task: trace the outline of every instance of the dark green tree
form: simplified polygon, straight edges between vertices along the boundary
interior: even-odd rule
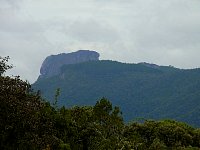
[[[49,145],[51,147],[58,145],[59,143],[58,139],[54,135],[54,123],[52,115],[53,115],[53,108],[48,105],[47,103],[43,102],[42,98],[38,95],[31,92],[31,86],[26,82],[22,80],[18,77],[14,77],[2,76],[5,71],[12,66],[7,65],[8,57],[1,59],[0,64],[1,73],[0,80],[0,123],[1,121],[0,128],[0,149],[40,149],[44,148]]]
[[[0,76],[2,76],[5,71],[12,68],[13,66],[12,65],[8,65],[7,63],[9,59],[9,56],[5,57],[1,57],[0,55]]]

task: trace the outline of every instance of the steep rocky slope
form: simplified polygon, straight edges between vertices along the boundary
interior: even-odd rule
[[[60,69],[63,65],[70,64],[74,64],[82,62],[91,61],[98,61],[99,59],[99,53],[95,52],[96,51],[82,50],[78,50],[80,51],[69,53],[64,53],[56,55],[53,55],[49,56],[44,60],[40,70],[40,74],[41,74],[39,78],[50,77],[54,76],[60,73]]]

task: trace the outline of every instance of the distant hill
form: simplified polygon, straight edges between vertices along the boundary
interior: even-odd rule
[[[185,70],[176,68],[169,66],[160,66],[153,64],[144,63],[134,64],[127,64],[114,61],[103,60],[99,61],[92,61],[74,64],[63,65],[59,74],[50,77],[40,78],[31,86],[37,90],[41,90],[42,95],[48,99],[53,100],[57,88],[61,88],[61,93],[58,100],[59,105],[71,106],[76,105],[94,105],[97,100],[103,97],[107,98],[115,105],[119,106],[121,108],[124,117],[126,121],[130,121],[133,119],[140,117],[148,119],[164,119],[168,118],[186,122],[196,126],[200,126],[200,69],[195,69]]]
[[[60,67],[67,64],[74,64],[89,61],[98,61],[99,59],[99,53],[95,52],[97,51],[83,50],[78,50],[80,51],[69,53],[60,53],[62,54],[48,56],[43,62],[41,67],[40,70],[41,76],[40,74],[39,78],[44,78],[54,76],[60,73]]]

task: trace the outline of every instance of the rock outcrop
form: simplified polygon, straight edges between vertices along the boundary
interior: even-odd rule
[[[80,51],[69,53],[62,53],[57,55],[53,55],[49,56],[44,60],[40,69],[40,74],[39,78],[47,77],[51,77],[56,75],[60,73],[60,68],[64,65],[71,64],[75,64],[88,61],[98,61],[100,56],[98,52],[87,50],[78,50]]]

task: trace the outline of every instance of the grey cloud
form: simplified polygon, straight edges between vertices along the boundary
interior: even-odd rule
[[[200,37],[199,31],[200,32],[199,26],[200,22],[197,18],[200,18],[200,9],[193,5],[195,5],[199,6],[200,0],[198,5],[197,4],[197,1],[180,1],[177,0],[173,1],[163,1],[154,5],[150,5],[141,11],[137,9],[138,13],[133,18],[131,22],[132,27],[127,29],[127,30],[131,31],[130,36],[131,39],[134,39],[134,42],[131,48],[138,49],[139,57],[145,61],[148,61],[165,64],[165,65],[169,64],[174,65],[178,67],[191,67],[193,58],[197,59],[194,55],[199,54],[198,50]],[[149,2],[155,3],[159,1],[153,0]],[[200,65],[196,62],[196,66]]]
[[[200,67],[200,60],[198,57],[200,54],[200,28],[199,30],[200,22],[200,0],[170,0],[166,1],[156,0],[87,0],[78,2],[69,0],[47,0],[37,1],[31,0],[27,1],[21,0],[0,0],[0,53],[5,56],[10,54],[12,62],[16,67],[11,73],[20,75],[32,82],[36,79],[39,73],[39,68],[44,58],[49,55],[64,52],[69,52],[80,49],[91,49],[98,50],[101,55],[101,59],[111,59],[126,62],[136,62],[145,61],[165,65],[172,65],[183,68]]]
[[[23,3],[24,0],[1,0],[0,3],[1,4],[0,9],[3,8],[19,9],[20,9],[20,4]]]
[[[72,36],[70,37],[75,38],[81,41],[90,42],[98,42],[111,43],[116,41],[120,39],[120,37],[115,29],[110,26],[107,23],[106,25],[101,22],[97,22],[94,20],[88,20],[84,21],[77,21],[72,24],[69,28],[69,30],[65,33],[70,35],[67,36]]]

